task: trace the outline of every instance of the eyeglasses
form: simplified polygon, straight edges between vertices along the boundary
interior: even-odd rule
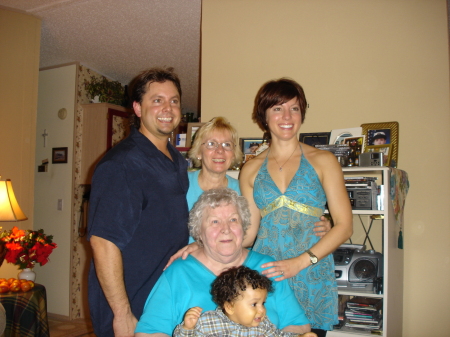
[[[209,142],[202,143],[203,146],[204,144],[206,148],[212,150],[212,149],[216,149],[221,145],[224,150],[227,151],[232,151],[235,145],[231,142],[227,142],[219,143],[215,141],[207,141]]]

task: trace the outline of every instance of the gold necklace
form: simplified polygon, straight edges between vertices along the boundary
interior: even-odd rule
[[[274,158],[276,162],[279,167],[279,171],[281,172],[283,167],[290,159],[294,153],[298,146],[297,145],[294,149],[294,150],[284,164],[280,166],[278,162],[272,152],[272,157]],[[299,143],[298,144],[299,146]]]

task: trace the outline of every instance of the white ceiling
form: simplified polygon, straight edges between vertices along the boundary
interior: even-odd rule
[[[0,0],[0,5],[31,14],[42,19],[40,67],[48,67],[76,61],[110,78],[126,84],[140,71],[155,66],[172,66],[180,77],[183,93],[183,111],[199,111],[200,44],[201,0]]]

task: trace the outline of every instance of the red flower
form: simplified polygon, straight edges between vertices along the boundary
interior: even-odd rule
[[[11,238],[14,239],[19,239],[25,236],[25,231],[23,230],[19,230],[15,225],[12,230]]]
[[[5,257],[5,260],[9,263],[14,263],[19,260],[18,256],[23,250],[23,248],[19,246],[19,249],[9,249],[7,245],[7,248],[8,250]],[[13,245],[12,243],[11,245]]]
[[[8,250],[12,250],[14,251],[19,250],[23,250],[23,248],[21,244],[14,242],[10,242],[12,243],[6,243],[5,245]]]
[[[35,252],[36,256],[36,261],[41,264],[41,266],[45,265],[48,261],[48,256],[52,253],[53,249],[57,247],[57,245],[53,243],[47,244],[43,244],[39,242],[38,242],[29,250]]]
[[[7,251],[5,258],[7,262],[12,263],[19,266],[20,269],[34,267],[35,263],[38,263],[42,266],[46,264],[49,260],[49,256],[57,246],[56,243],[52,243],[53,236],[49,235],[45,235],[42,229],[37,231],[27,230],[20,230],[16,227],[13,227],[13,229],[9,231],[5,231],[0,234],[0,240],[5,243]]]

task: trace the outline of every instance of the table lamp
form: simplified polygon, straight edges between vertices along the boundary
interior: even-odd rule
[[[4,181],[0,180],[0,221],[8,222],[17,221],[22,221],[28,219],[22,211],[18,203],[14,193],[12,185],[11,180],[7,179]]]
[[[12,185],[11,180],[8,179],[4,181],[0,180],[0,222],[11,222],[27,220],[28,219],[22,211],[16,199],[13,189]],[[2,264],[7,251],[2,241],[0,244],[0,267]]]

